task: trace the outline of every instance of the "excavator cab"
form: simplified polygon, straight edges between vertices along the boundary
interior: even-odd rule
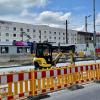
[[[35,54],[36,52],[35,58],[34,56],[33,61],[35,68],[40,68],[38,69],[43,68],[47,68],[52,66],[52,45],[48,43],[37,43],[35,47],[35,52],[36,50]]]

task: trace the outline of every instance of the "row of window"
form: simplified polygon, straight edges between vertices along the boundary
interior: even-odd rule
[[[9,33],[5,33],[5,36],[9,36],[10,34]],[[13,34],[13,37],[16,37],[16,34]],[[2,35],[0,32],[0,37]]]
[[[30,53],[30,48],[28,47],[17,47],[17,52],[15,53]],[[0,47],[0,53],[4,54],[9,53],[9,47]]]
[[[5,33],[6,36],[9,36],[9,33]],[[13,37],[16,37],[16,34],[13,34]],[[33,38],[37,37],[35,36],[37,35],[33,35]],[[52,39],[51,35],[49,38],[50,39]],[[47,36],[44,36],[44,38],[47,38]],[[54,37],[54,39],[57,39],[57,37]],[[63,37],[63,40],[65,40],[65,37]],[[59,41],[61,38],[62,37],[59,37]],[[40,35],[39,38],[41,38]],[[1,37],[1,32],[0,35]],[[22,37],[21,34],[20,36]]]
[[[57,32],[54,32],[54,36],[55,35],[57,34],[58,36]],[[50,34],[53,32],[49,31],[49,35]],[[41,30],[39,30],[40,35],[41,34]],[[44,33],[47,33],[47,31],[44,31]],[[36,32],[36,30],[32,31],[35,32]],[[61,35],[60,31],[59,34],[60,35]],[[65,35],[65,33],[62,34]]]
[[[56,37],[52,37],[55,39],[56,39],[58,38]],[[50,39],[52,39],[51,35],[49,38]],[[47,38],[47,36],[44,36],[44,38]],[[60,40],[61,38],[60,36],[58,39]],[[65,40],[65,37],[63,37],[63,40]],[[41,36],[38,37],[41,38]]]
[[[15,27],[13,27],[13,31],[16,31],[18,29]],[[5,30],[9,30],[10,28],[9,27],[5,27]],[[24,29],[22,28],[20,28],[20,31],[24,31]],[[26,29],[28,33],[29,31],[30,33],[30,29]],[[0,28],[1,30],[1,25]],[[34,30],[33,31],[34,33]]]
[[[17,31],[17,28],[15,27],[13,27],[13,31]],[[20,31],[24,31],[24,29],[22,28],[20,28]],[[5,27],[7,31],[8,29],[9,31],[9,27]],[[28,33],[29,31],[30,33],[30,29],[26,29]],[[34,30],[33,28],[33,32],[36,32],[35,28]],[[58,32],[54,32],[54,35],[58,34],[56,33]],[[49,31],[49,35],[50,34],[53,32]],[[39,33],[41,33],[41,30],[39,30]],[[47,33],[47,31],[44,31],[44,33]],[[61,34],[59,31],[59,36]],[[65,33],[62,34],[65,35]],[[0,28],[1,30],[1,26]]]

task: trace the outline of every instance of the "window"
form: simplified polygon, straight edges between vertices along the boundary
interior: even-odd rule
[[[26,49],[26,53],[30,53],[30,48],[28,47],[24,48]]]
[[[43,32],[46,33],[46,31]]]
[[[16,31],[16,27],[14,27],[13,30]]]
[[[59,39],[60,41],[60,36]]]
[[[60,36],[60,31],[59,34]]]
[[[13,37],[16,37],[16,34],[13,34]]]
[[[41,30],[39,30],[39,33],[41,33]]]
[[[56,37],[53,38],[56,39]]]
[[[20,28],[20,31],[23,31],[23,28]]]
[[[30,47],[17,47],[17,53],[30,53]]]
[[[33,32],[36,32],[36,30],[33,30]]]
[[[65,37],[63,37],[63,40],[65,40]]]
[[[6,27],[6,30],[9,30],[9,27]]]
[[[6,33],[6,36],[9,36],[9,33]]]
[[[56,35],[56,32],[53,33]]]
[[[27,29],[27,33],[28,32],[31,30]]]
[[[49,31],[49,34],[51,34],[51,31]]]
[[[89,36],[89,40],[92,40],[91,36],[90,38]]]
[[[65,33],[62,34],[65,35]]]
[[[6,42],[9,42],[9,39],[6,39]]]
[[[0,40],[1,42],[1,38]]]
[[[48,38],[51,39],[51,36]]]
[[[17,53],[22,53],[23,52],[23,48],[21,47],[17,47]]]
[[[41,39],[41,36],[38,37]]]
[[[1,47],[1,53],[8,53],[9,52],[9,48],[7,47]]]
[[[1,37],[1,32],[0,35]]]

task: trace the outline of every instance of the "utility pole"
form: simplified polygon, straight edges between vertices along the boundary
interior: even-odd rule
[[[90,15],[86,16],[85,17],[85,31],[87,34],[88,30],[88,18],[92,16]],[[86,43],[86,50],[88,46],[90,41],[89,42],[89,38],[88,41]],[[91,37],[90,34],[89,37]],[[87,38],[87,35],[86,36]]]
[[[21,33],[22,41],[23,43],[23,36],[24,32],[23,31]]]
[[[87,16],[85,16],[85,32],[87,32]]]
[[[39,41],[41,44],[41,30],[39,30],[39,37],[40,41]]]
[[[96,55],[95,51],[96,47],[96,33],[95,20],[95,0],[93,0],[93,27],[94,31],[93,38],[94,50],[94,59],[96,63]]]
[[[85,32],[89,31],[88,30],[88,18],[92,16],[90,15],[86,16],[85,17]]]
[[[68,21],[66,19],[66,44],[68,44]]]

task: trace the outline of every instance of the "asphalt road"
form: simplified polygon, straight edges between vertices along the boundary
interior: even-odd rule
[[[92,84],[88,84],[84,85],[84,88],[82,89],[72,91],[67,89],[66,90],[62,90],[58,92],[52,93],[51,92],[47,98],[43,98],[39,100],[100,100],[100,83],[90,83]]]

